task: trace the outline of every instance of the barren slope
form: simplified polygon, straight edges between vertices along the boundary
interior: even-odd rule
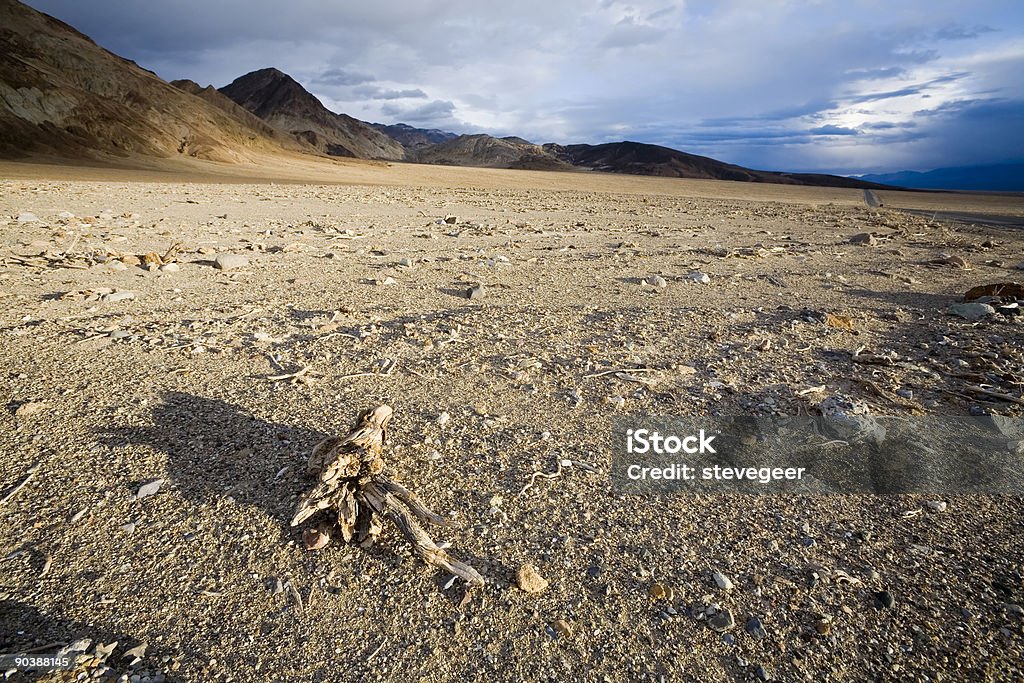
[[[266,68],[246,74],[220,89],[222,93],[260,118],[277,127],[288,131],[327,154],[368,159],[404,159],[405,151],[401,144],[375,128],[348,115],[331,112],[316,98],[291,77],[274,68]]]
[[[36,153],[52,153],[68,156],[116,155],[187,156],[220,161],[238,161],[251,152],[281,150],[280,144],[212,105],[176,89],[148,71],[97,46],[93,41],[65,24],[13,0],[0,1],[0,155],[10,157]]]

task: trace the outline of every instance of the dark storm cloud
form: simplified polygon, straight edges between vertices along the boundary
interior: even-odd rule
[[[809,133],[818,136],[834,136],[857,135],[858,131],[854,129],[830,124],[810,129]]]
[[[337,86],[353,86],[375,81],[374,77],[369,75],[351,72],[340,68],[331,68],[316,77],[310,82],[320,85]]]
[[[382,88],[377,86],[361,86],[353,89],[352,94],[359,97],[376,100],[417,99],[427,99],[429,95],[420,89],[405,89],[399,90]]]
[[[416,106],[406,106],[386,104],[381,107],[382,112],[397,119],[412,123],[430,123],[438,121],[452,121],[456,106],[450,101],[435,100],[427,104]]]

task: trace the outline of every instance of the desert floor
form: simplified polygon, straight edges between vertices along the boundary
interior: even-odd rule
[[[0,649],[51,652],[77,638],[118,647],[77,670],[140,681],[415,681],[1020,680],[1024,675],[1024,537],[1021,498],[1010,496],[622,496],[610,489],[611,421],[615,415],[725,415],[812,414],[827,396],[865,403],[876,415],[1022,415],[1023,406],[976,393],[976,387],[1021,396],[1021,319],[995,315],[973,323],[946,312],[973,285],[1024,280],[1024,232],[1017,228],[965,225],[897,209],[1024,215],[1024,197],[880,192],[885,209],[869,210],[858,191],[615,176],[296,161],[257,169],[206,166],[136,169],[0,164],[0,396],[0,496],[31,476],[0,508]],[[371,549],[337,545],[309,552],[288,522],[298,497],[311,486],[304,459],[319,438],[346,431],[358,412],[381,402],[395,407],[387,454],[389,472],[456,525],[431,532],[489,580],[466,597],[465,585],[418,560],[393,528]],[[515,586],[516,568],[530,562],[551,585],[532,595]],[[171,250],[175,266],[149,269],[138,258]],[[226,253],[246,256],[243,267],[221,271],[213,262]],[[716,632],[707,618],[726,609],[736,625]],[[139,499],[139,488],[162,479],[158,493]],[[850,236],[870,232],[874,245],[850,244]],[[731,579],[731,589],[715,584],[713,570]]]

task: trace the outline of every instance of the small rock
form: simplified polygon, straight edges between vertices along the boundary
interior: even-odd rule
[[[136,524],[132,521],[121,526],[122,531],[129,535],[133,534],[136,528]]]
[[[941,513],[946,511],[949,505],[944,501],[935,501],[930,501],[926,502],[926,506],[931,512]]]
[[[660,583],[653,583],[649,588],[649,595],[652,599],[657,600],[667,599],[668,593],[665,586]]]
[[[753,617],[745,624],[745,630],[756,640],[761,640],[765,638],[767,634],[761,621],[758,617]]]
[[[877,241],[872,233],[859,233],[849,238],[849,243],[868,246],[877,246]]]
[[[692,281],[701,284],[709,284],[711,279],[708,274],[697,271],[693,271],[687,274],[687,278]]]
[[[1007,603],[1003,605],[1004,609],[1009,616],[1020,619],[1020,618],[1024,618],[1024,609],[1020,605]]]
[[[42,402],[26,402],[18,407],[15,411],[15,417],[20,418],[27,418],[41,413],[46,409],[46,404]]]
[[[753,673],[758,680],[769,681],[770,675],[763,665],[758,665]]]
[[[17,218],[17,222],[21,224],[35,222],[40,222],[36,215],[30,212],[21,212]]]
[[[475,286],[471,287],[467,290],[466,295],[468,299],[482,299],[485,295],[484,285],[480,284]]]
[[[221,270],[230,270],[243,268],[249,265],[249,259],[245,255],[226,253],[217,256],[214,263],[214,267]]]
[[[163,272],[179,272],[181,269],[180,264],[173,262],[169,263],[166,263],[160,266],[160,270]]]
[[[969,269],[970,267],[969,263],[962,257],[958,255],[941,255],[935,262],[961,269]]]
[[[733,645],[735,642],[735,637],[730,634],[724,634],[722,637],[723,642],[728,645]]]
[[[947,310],[948,313],[965,319],[971,321],[976,321],[993,314],[996,312],[994,307],[988,304],[982,303],[972,302],[970,303],[959,303],[951,305]]]
[[[384,286],[396,285],[397,281],[392,277],[388,276],[382,279],[378,279],[375,281],[377,285]]]
[[[734,586],[731,580],[726,575],[716,570],[712,572],[712,577],[716,585],[721,589],[727,591],[731,591]]]
[[[572,634],[572,627],[565,619],[559,619],[551,623],[550,627],[562,637],[570,637]]]
[[[140,487],[136,495],[136,499],[142,499],[156,494],[161,488],[164,481],[163,479],[157,479]]]
[[[328,545],[330,541],[329,526],[326,522],[322,522],[315,527],[307,528],[303,533],[303,544],[307,551],[312,551],[322,549]]]
[[[717,632],[723,632],[735,627],[735,622],[734,617],[728,609],[722,609],[711,616],[707,620],[708,626]]]
[[[644,279],[643,284],[661,289],[665,289],[668,285],[667,281],[662,277],[658,275],[652,275]]]
[[[528,563],[520,566],[516,573],[516,582],[519,588],[524,591],[531,594],[541,592],[548,587],[549,582],[541,576],[533,565]]]
[[[405,268],[411,268],[413,265],[413,261],[407,257],[403,257],[398,262],[398,266]]]
[[[451,416],[446,412],[441,412],[438,417],[436,421],[438,425],[443,427],[448,424],[451,420]]]
[[[458,220],[458,217],[454,215],[446,215],[443,221],[447,224],[456,224]]]
[[[875,593],[875,596],[881,606],[889,609],[893,608],[895,604],[895,599],[891,592],[886,590]]]
[[[106,294],[101,297],[101,300],[105,302],[112,303],[135,299],[136,296],[135,292],[126,290],[121,290]]]

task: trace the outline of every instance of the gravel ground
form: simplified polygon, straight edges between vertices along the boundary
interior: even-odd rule
[[[0,494],[31,477],[0,509],[0,651],[54,652],[71,641],[90,639],[75,671],[42,678],[73,681],[77,675],[136,681],[422,681],[1019,680],[1024,676],[1024,549],[1019,496],[619,496],[609,486],[613,415],[812,415],[826,396],[846,396],[880,415],[1021,415],[1023,406],[976,393],[977,386],[1020,397],[1021,319],[993,314],[972,322],[947,312],[972,285],[1023,280],[1024,234],[994,227],[975,228],[863,205],[859,191],[757,187],[748,201],[734,184],[624,178],[621,193],[607,177],[548,175],[569,188],[522,181],[543,175],[487,172],[488,187],[461,186],[417,168],[411,182],[360,186],[23,179],[0,181],[0,393]],[[335,545],[310,553],[288,523],[298,496],[310,488],[304,460],[318,439],[346,431],[358,412],[382,402],[395,408],[387,450],[388,473],[457,525],[434,536],[488,578],[475,592],[419,561],[393,528],[371,549]],[[516,587],[516,571],[530,563],[550,585],[536,594]],[[598,372],[643,367],[643,383]],[[913,194],[879,193],[886,204],[914,205]],[[1024,200],[997,198],[1002,210],[1024,215]],[[245,256],[232,270],[215,267],[225,253]],[[976,212],[984,197],[964,200]]]

